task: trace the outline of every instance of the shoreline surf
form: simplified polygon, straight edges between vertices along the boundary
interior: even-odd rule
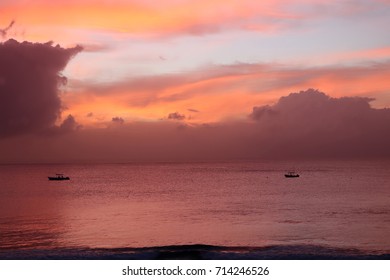
[[[82,248],[84,247],[70,248],[34,249],[12,249],[0,250],[0,259],[5,260],[390,260],[390,251],[364,251],[352,248],[341,248],[313,245],[273,245],[261,247],[241,246],[219,246],[200,244],[193,245],[177,245],[134,248],[130,247],[116,248]]]

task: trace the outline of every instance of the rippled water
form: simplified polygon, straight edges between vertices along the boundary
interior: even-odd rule
[[[227,246],[312,245],[352,248],[390,253],[390,162],[330,162],[231,162],[225,163],[135,164],[65,165],[0,165],[0,250],[29,248],[44,249],[85,247],[96,248],[140,247],[191,244],[203,244]],[[71,177],[71,181],[48,181],[47,176],[61,172]],[[286,179],[283,174],[292,167],[301,174],[300,178]]]

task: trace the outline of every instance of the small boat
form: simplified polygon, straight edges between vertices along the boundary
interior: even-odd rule
[[[51,180],[61,181],[62,180],[70,180],[70,178],[66,176],[65,176],[62,174],[56,174],[56,176],[52,177],[49,176],[48,179]]]
[[[298,175],[297,173],[293,171],[290,171],[286,173],[285,176],[287,178],[295,178],[299,177],[299,173]]]

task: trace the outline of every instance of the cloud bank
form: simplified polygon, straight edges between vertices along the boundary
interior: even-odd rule
[[[390,153],[386,143],[390,143],[390,109],[377,109],[371,108],[370,103],[373,99],[361,97],[350,97],[332,98],[317,90],[310,89],[297,93],[293,93],[288,96],[280,98],[276,105],[268,106],[254,107],[250,116],[256,123],[257,130],[261,134],[258,141],[268,148],[263,154],[271,157],[319,157],[323,158],[342,157],[350,158],[357,157],[388,157]]]
[[[44,131],[53,127],[56,121],[60,116],[62,108],[61,100],[59,96],[59,86],[66,83],[66,77],[62,76],[61,72],[72,57],[81,51],[81,47],[77,47],[65,49],[59,46],[55,46],[50,42],[44,44],[25,42],[21,43],[11,39],[3,43],[0,43],[0,137],[27,133]],[[68,130],[70,126],[74,126],[74,119],[67,118],[62,127]]]
[[[351,97],[333,98],[317,90],[309,89],[280,98],[276,104],[254,107],[246,121],[226,122],[211,124],[178,126],[177,122],[166,120],[155,122],[134,122],[106,128],[80,129],[71,134],[64,134],[60,137],[50,138],[43,138],[39,136],[23,136],[14,141],[3,139],[0,146],[2,161],[11,162],[100,162],[177,161],[229,160],[286,159],[370,159],[377,158],[390,159],[390,151],[387,146],[390,141],[390,109],[375,109],[370,106],[371,98]]]

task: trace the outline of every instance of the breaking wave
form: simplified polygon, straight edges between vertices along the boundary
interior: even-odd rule
[[[261,247],[232,247],[197,244],[195,245],[179,245],[154,247],[132,248],[127,247],[121,248],[68,248],[46,249],[14,249],[0,250],[0,259],[12,259],[43,260],[47,259],[64,260],[340,260],[344,259],[353,260],[357,259],[366,260],[390,260],[390,251],[363,251],[351,248],[339,248],[311,245],[277,245]]]

